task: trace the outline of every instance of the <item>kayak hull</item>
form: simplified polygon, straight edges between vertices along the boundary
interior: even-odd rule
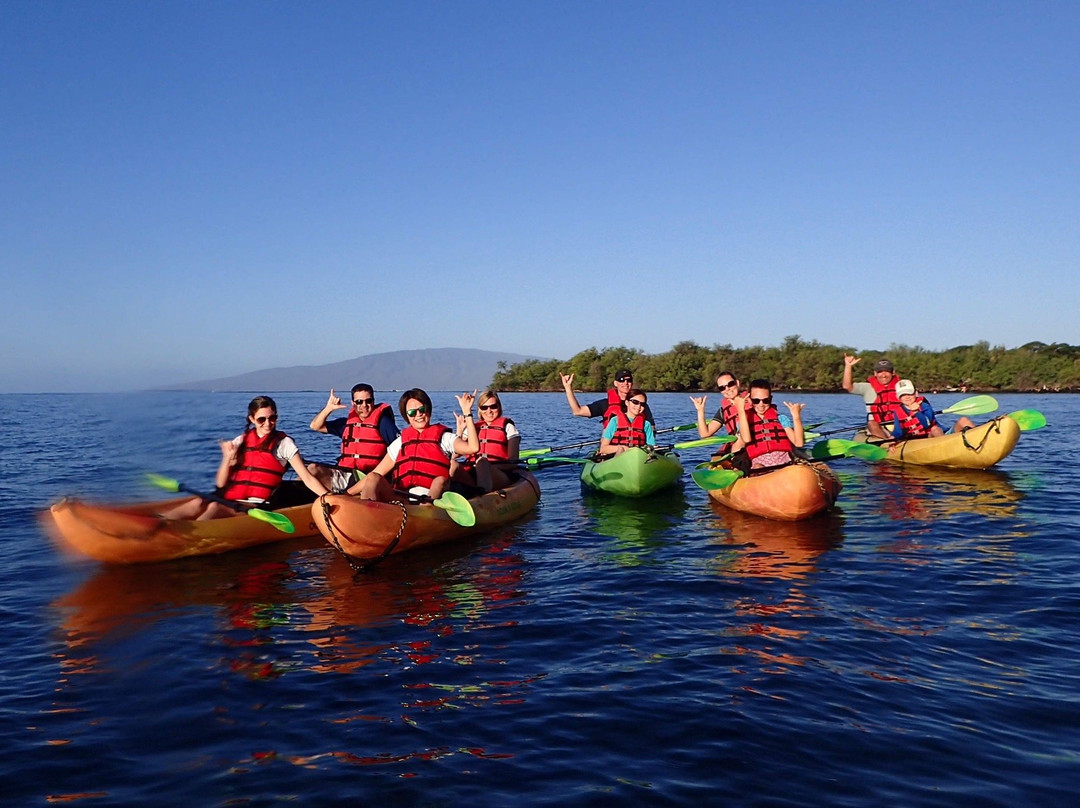
[[[318,532],[310,517],[310,504],[305,504],[276,510],[291,520],[297,529],[293,534],[287,534],[262,521],[243,515],[201,521],[165,519],[158,514],[191,499],[184,497],[164,501],[122,505],[99,505],[68,498],[53,504],[45,516],[46,524],[61,545],[79,554],[104,563],[119,564],[160,562],[191,556],[212,555],[288,539],[315,536]]]
[[[984,469],[993,466],[1010,454],[1018,441],[1021,433],[1018,423],[1005,414],[988,422],[958,433],[950,433],[937,437],[923,438],[897,442],[889,451],[889,460],[906,464],[966,469]]]
[[[469,500],[476,517],[476,523],[468,528],[453,521],[447,512],[429,503],[380,502],[343,494],[332,494],[319,498],[310,508],[310,516],[317,530],[333,546],[362,565],[370,565],[389,555],[426,547],[487,531],[521,518],[536,507],[540,497],[540,489],[532,474],[521,471],[517,480],[507,487]]]
[[[770,472],[742,477],[726,488],[708,491],[712,500],[734,510],[774,520],[797,521],[807,519],[826,510],[834,504],[843,485],[824,463],[796,463]]]
[[[650,452],[637,446],[601,462],[588,461],[584,466],[581,475],[581,482],[589,488],[624,497],[643,497],[673,485],[682,477],[683,468],[677,454],[670,452]]]

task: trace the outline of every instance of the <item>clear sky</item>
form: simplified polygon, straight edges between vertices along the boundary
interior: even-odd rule
[[[550,2],[266,2],[2,0],[0,9],[0,392],[124,390],[404,349],[466,347],[566,358],[585,348],[624,345],[656,354],[685,339],[703,344],[776,345],[788,334],[868,350],[904,343],[935,350],[982,340],[1012,348],[1029,341],[1080,343],[1080,2]]]

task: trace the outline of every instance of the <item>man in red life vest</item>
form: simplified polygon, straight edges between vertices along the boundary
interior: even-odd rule
[[[629,369],[622,369],[615,374],[613,387],[608,390],[606,398],[597,400],[587,405],[579,405],[572,386],[574,374],[562,374],[561,378],[570,408],[574,416],[591,417],[603,416],[603,428],[607,427],[610,420],[618,412],[626,413],[626,399],[629,392],[633,387],[633,375]],[[644,416],[649,423],[654,421],[650,408],[646,404]]]
[[[853,382],[853,367],[861,361],[858,357],[851,355],[844,355],[845,365],[842,386],[848,392],[862,396],[867,410],[867,432],[871,436],[885,441],[891,437],[885,426],[893,420],[893,409],[899,402],[896,392],[896,386],[900,379],[895,373],[893,363],[887,359],[879,359],[873,366],[873,374],[867,378],[865,382]]]
[[[386,453],[387,446],[395,440],[399,433],[392,409],[385,403],[376,403],[372,385],[361,383],[352,387],[352,409],[343,403],[332,388],[326,405],[312,420],[310,428],[319,432],[336,435],[341,438],[341,454],[335,466],[312,463],[307,468],[327,486],[336,492],[344,491],[357,480],[354,471],[371,472]],[[332,412],[349,408],[348,417],[327,419]]]

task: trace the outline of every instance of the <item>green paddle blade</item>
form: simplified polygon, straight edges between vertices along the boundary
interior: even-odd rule
[[[531,468],[537,468],[547,466],[571,464],[583,464],[589,461],[585,458],[566,457],[556,456],[545,456],[543,457],[531,457],[525,459],[525,464]]]
[[[432,505],[445,511],[454,522],[462,526],[469,527],[474,526],[476,522],[475,512],[468,500],[463,496],[454,492],[445,492],[439,499],[433,500]]]
[[[547,448],[519,451],[519,459],[527,459],[551,453],[555,450],[552,446]]]
[[[1008,416],[1017,422],[1020,427],[1021,431],[1030,431],[1043,428],[1047,425],[1047,421],[1044,415],[1040,411],[1032,409],[1026,409],[1008,413]]]
[[[176,480],[154,473],[146,473],[145,476],[148,482],[155,486],[174,493],[181,491],[181,484]]]
[[[672,447],[677,450],[693,448],[734,442],[737,437],[729,435],[725,435],[675,443]]]
[[[267,523],[282,532],[289,534],[295,533],[295,526],[288,517],[283,514],[256,508],[252,508],[243,512],[248,516]]]
[[[655,430],[658,432],[676,432],[693,430],[697,428],[696,422],[694,423],[680,425],[663,429]]]
[[[730,469],[696,469],[690,475],[697,486],[707,491],[723,489],[729,487],[744,475],[741,471]]]
[[[847,440],[837,439],[830,439],[815,443],[810,452],[812,458],[822,460],[832,459],[838,457],[851,457],[871,461],[882,460],[888,458],[888,452],[882,447],[870,444]]]
[[[851,457],[869,461],[879,461],[888,458],[888,451],[881,446],[864,443],[856,443],[852,446],[847,447],[844,453],[845,457]]]
[[[960,401],[940,411],[941,413],[950,414],[975,415],[987,414],[998,409],[998,401],[991,396],[987,395],[977,395]]]

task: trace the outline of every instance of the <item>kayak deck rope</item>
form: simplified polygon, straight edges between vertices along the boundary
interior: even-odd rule
[[[968,432],[972,427],[965,428],[961,431],[964,446],[968,449],[976,453],[980,452],[989,438],[991,431],[1000,433],[1000,419],[1007,416],[999,416],[992,421],[992,428],[988,428],[984,433],[981,441],[977,447],[971,445],[968,441]]]
[[[323,495],[320,499],[321,507],[325,522],[331,535],[332,542],[345,558],[354,572],[354,581],[356,575],[370,571],[390,555],[399,542],[405,528],[408,517],[407,509],[404,503],[395,500],[388,504],[398,505],[402,512],[402,521],[396,535],[379,556],[363,561],[357,560],[344,550],[338,538],[338,532],[347,539],[349,538],[340,527],[335,525],[332,516],[332,508]]]

